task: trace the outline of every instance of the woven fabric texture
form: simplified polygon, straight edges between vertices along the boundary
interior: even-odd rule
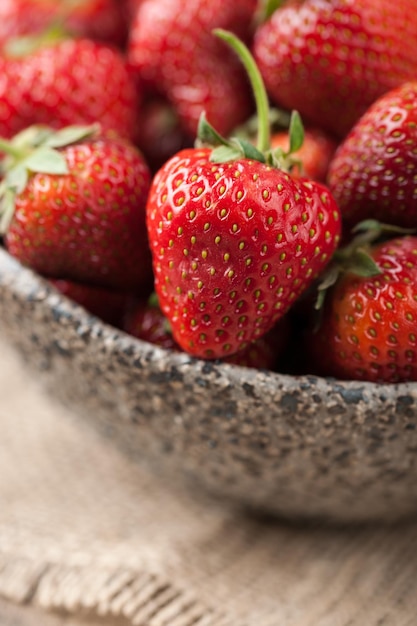
[[[316,525],[296,526],[284,522],[257,518],[198,493],[191,493],[167,484],[127,458],[70,411],[51,401],[11,347],[0,340],[0,621],[1,625],[90,626],[110,625],[161,626],[414,626],[417,620],[417,521],[393,527],[330,528]]]

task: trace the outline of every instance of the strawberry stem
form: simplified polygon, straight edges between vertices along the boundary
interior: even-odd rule
[[[265,86],[262,77],[254,59],[247,46],[232,33],[222,29],[215,29],[213,33],[228,44],[236,53],[244,66],[251,84],[255,100],[258,119],[258,134],[256,146],[259,152],[264,153],[270,150],[270,133],[269,110],[269,102]]]

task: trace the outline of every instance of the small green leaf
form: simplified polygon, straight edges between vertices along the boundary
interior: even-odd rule
[[[379,232],[381,231],[381,224],[378,220],[372,219],[368,219],[358,222],[352,229],[351,233],[362,232],[371,230],[375,230]]]
[[[0,208],[0,234],[2,235],[6,234],[14,214],[15,208],[15,193],[12,189],[4,188],[4,193],[1,193]]]
[[[321,279],[320,283],[317,288],[322,291],[326,290],[333,286],[336,282],[340,274],[340,267],[336,264],[332,264],[325,272]]]
[[[93,124],[88,126],[76,125],[69,126],[54,132],[49,135],[43,145],[53,148],[61,148],[87,139],[96,134],[100,131],[100,124]]]
[[[44,125],[33,125],[26,128],[14,136],[12,140],[12,145],[18,148],[27,150],[38,147],[44,143],[49,136],[53,134],[54,130],[48,126]]]
[[[206,117],[205,112],[202,112],[200,116],[198,126],[197,133],[197,137],[199,141],[202,145],[217,146],[223,145],[226,146],[230,146],[230,142],[221,136],[215,129],[208,121]]]
[[[379,236],[383,234],[398,234],[403,235],[412,234],[416,232],[416,228],[408,228],[400,226],[393,224],[388,224],[380,222],[374,219],[368,219],[362,221],[355,225],[355,226],[352,230],[353,233],[360,232],[369,232],[367,231],[375,232]]]
[[[320,282],[317,287],[317,298],[315,304],[315,310],[321,310],[324,305],[325,298],[329,289],[335,285],[341,272],[340,266],[333,262],[325,271],[320,280]]]
[[[4,47],[4,51],[8,57],[19,58],[27,56],[35,52],[46,45],[51,45],[69,37],[70,35],[66,33],[59,19],[57,23],[52,22],[48,28],[40,32],[27,35],[14,36],[9,38]]]
[[[219,146],[213,150],[210,157],[210,161],[214,163],[224,163],[236,160],[245,157],[242,151],[236,147],[230,146]]]
[[[277,9],[281,7],[284,3],[284,0],[264,0],[264,6],[263,11],[265,20],[270,18]]]
[[[26,168],[32,172],[60,175],[64,175],[69,172],[66,160],[63,154],[49,147],[44,146],[35,150],[27,157],[26,157],[22,163]]]
[[[257,9],[255,15],[255,25],[258,26],[262,24],[266,21],[272,16],[274,12],[284,4],[284,0],[259,0]]]
[[[378,275],[382,273],[380,269],[374,260],[369,254],[368,252],[362,249],[356,249],[353,253],[349,259],[348,266],[347,264],[346,270],[359,276],[366,278]]]
[[[22,193],[26,187],[29,175],[26,167],[20,163],[15,166],[8,171],[5,177],[5,181],[7,188],[13,191],[18,194]]]
[[[24,35],[17,37],[12,37],[5,43],[4,47],[4,51],[7,57],[15,58],[19,58],[27,56],[35,51],[39,48],[39,37],[36,38],[32,35]]]
[[[323,289],[324,290],[319,289],[317,293],[317,296],[314,307],[316,311],[320,311],[324,308],[324,304],[327,293],[327,290]]]
[[[265,163],[265,156],[250,142],[242,138],[233,138],[232,143],[237,145],[239,150],[240,150],[245,158],[252,159],[260,162]]]
[[[304,127],[302,122],[301,117],[297,111],[293,111],[291,115],[289,130],[289,137],[290,143],[289,154],[296,152],[302,147],[304,140]]]

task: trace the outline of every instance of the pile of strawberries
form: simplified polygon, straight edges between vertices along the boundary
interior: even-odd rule
[[[9,253],[50,281],[59,290],[102,319],[141,339],[203,359],[220,359],[238,365],[377,382],[417,381],[417,21],[412,0],[73,0],[2,0],[0,7],[0,215],[3,244]]]

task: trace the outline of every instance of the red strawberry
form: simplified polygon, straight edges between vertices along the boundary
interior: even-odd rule
[[[32,127],[16,137],[13,142],[0,141],[0,149],[9,155],[1,161],[5,177],[1,185],[3,225],[6,247],[13,256],[45,276],[77,281],[92,285],[123,290],[139,290],[150,278],[150,255],[147,243],[145,220],[145,206],[150,180],[149,171],[140,153],[129,143],[115,136],[101,136],[94,134],[94,128],[71,127],[55,132],[45,127]]]
[[[132,66],[136,68],[142,80],[164,94],[171,102],[183,123],[184,129],[194,137],[196,133],[200,113],[204,110],[209,120],[220,132],[225,134],[248,117],[252,109],[249,85],[236,59],[224,45],[213,37],[212,30],[216,27],[228,28],[247,41],[251,34],[251,21],[256,8],[257,0],[241,0],[237,2],[226,2],[222,0],[190,0],[185,4],[180,0],[143,0],[139,5],[131,28],[128,55]]]
[[[267,98],[260,78],[246,47],[228,32],[220,34],[238,51],[252,79],[259,111],[259,134],[258,149],[248,142],[223,140],[211,129],[213,135],[224,144],[214,152],[207,148],[184,150],[173,157],[159,170],[152,183],[147,206],[147,221],[155,275],[155,286],[163,312],[169,319],[175,339],[187,352],[203,358],[220,358],[239,351],[273,327],[331,258],[340,236],[340,213],[328,189],[316,182],[293,178],[285,172],[276,168],[273,154],[269,151]],[[298,150],[297,141],[292,141],[293,147]]]
[[[121,47],[126,39],[126,25],[117,0],[83,0],[75,2],[71,0],[1,0],[0,7],[0,48],[12,37],[41,32],[53,24],[59,22],[66,31],[72,35],[98,39]]]
[[[329,166],[337,146],[336,142],[319,129],[306,129],[303,144],[299,150],[293,154],[293,158],[299,161],[291,171],[292,176],[303,176],[316,181],[324,182],[326,178]],[[285,130],[273,133],[271,139],[271,147],[274,149],[280,148],[287,152],[289,148],[289,133]]]
[[[312,181],[293,179],[286,173],[254,160],[243,158],[223,164],[212,165],[210,149],[189,149],[176,154],[157,174],[152,184],[147,207],[149,237],[153,254],[156,288],[164,312],[171,321],[175,338],[186,351],[202,357],[217,358],[236,351],[266,332],[288,309],[330,259],[338,241],[340,225],[338,207],[325,187]]]
[[[119,52],[107,46],[85,39],[78,40],[66,39],[47,45],[43,45],[38,49],[19,58],[9,57],[1,58],[0,65],[2,76],[0,83],[0,136],[9,137],[32,124],[47,124],[55,128],[61,128],[67,125],[93,123],[98,120],[104,129],[112,129],[127,138],[133,138],[136,128],[135,124],[139,105],[137,88],[122,56]]]
[[[154,294],[147,300],[142,299],[131,302],[124,320],[123,329],[127,333],[140,339],[167,349],[176,350],[180,349],[172,334],[169,322],[160,309],[157,299]]]
[[[382,94],[408,80],[414,79],[417,72],[417,17],[414,0],[318,0],[307,0],[300,6],[285,6],[277,10],[268,21],[259,28],[255,36],[254,53],[268,90],[273,100],[281,106],[298,110],[305,120],[339,136],[344,136],[363,113]]]
[[[124,330],[135,337],[167,349],[181,351],[180,347],[173,337],[169,322],[162,312],[155,297],[151,297],[148,301],[138,301],[131,308],[125,320]],[[224,362],[242,366],[260,369],[273,369],[281,356],[288,342],[288,333],[289,327],[287,317],[284,317],[264,336],[250,344],[243,350],[223,359]]]
[[[88,311],[105,322],[114,326],[121,327],[123,318],[127,305],[129,297],[127,293],[84,284],[66,280],[58,279],[49,279],[52,285],[64,295],[82,306]]]
[[[310,349],[313,354],[315,372],[344,379],[368,380],[378,382],[393,382],[417,380],[417,237],[408,236],[396,238],[373,247],[370,253],[382,273],[364,279],[351,272],[343,274],[326,298],[323,316],[319,332],[312,336]]]
[[[263,336],[249,344],[247,347],[232,355],[223,359],[223,362],[240,366],[268,370],[276,370],[289,343],[289,334],[290,328],[288,316],[284,316]]]
[[[417,83],[413,81],[387,93],[374,103],[357,123],[339,148],[329,168],[328,183],[347,223],[353,224],[367,218],[375,218],[382,221],[417,228]]]

